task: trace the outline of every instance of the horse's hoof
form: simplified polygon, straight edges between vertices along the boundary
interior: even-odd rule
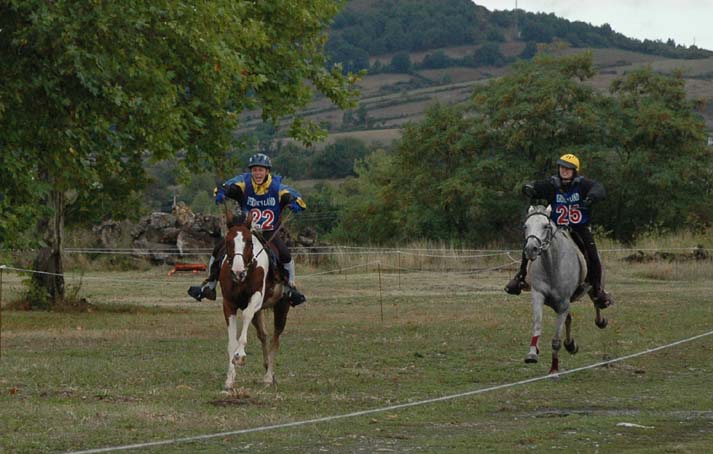
[[[605,318],[600,319],[602,320],[595,320],[595,323],[598,328],[602,329],[606,328],[608,324],[608,320]]]
[[[566,340],[564,343],[565,348],[567,352],[573,355],[577,353],[578,351],[578,346],[574,340],[573,338],[570,344]]]
[[[557,369],[551,369],[549,372],[549,378],[554,380],[558,380],[560,379],[559,370]]]
[[[243,367],[246,363],[246,356],[241,356],[235,355],[232,360],[232,364],[237,367]]]
[[[538,362],[538,358],[536,354],[532,354],[532,353],[527,355],[524,361],[525,363],[530,364],[536,363]]]
[[[235,394],[235,391],[233,387],[231,386],[226,386],[228,385],[224,386],[220,393],[223,395],[227,396],[231,396]]]

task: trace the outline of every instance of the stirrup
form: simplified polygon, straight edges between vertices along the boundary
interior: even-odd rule
[[[287,290],[285,293],[291,306],[296,306],[307,301],[305,295],[298,291],[295,287],[288,284],[287,286]]]
[[[192,286],[187,290],[188,295],[200,302],[204,296],[202,290],[202,286]]]
[[[215,289],[205,286],[192,286],[187,291],[188,295],[200,302],[204,298],[211,300],[216,300],[217,294]]]

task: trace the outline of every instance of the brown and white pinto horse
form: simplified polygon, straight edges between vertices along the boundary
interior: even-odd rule
[[[285,327],[290,304],[284,296],[284,285],[270,265],[269,255],[265,245],[251,230],[251,222],[248,218],[245,224],[234,225],[229,229],[225,239],[227,254],[220,271],[219,280],[223,297],[223,310],[228,329],[228,344],[229,366],[224,390],[229,392],[235,387],[236,367],[245,365],[248,328],[251,322],[256,328],[258,337],[262,343],[263,359],[265,370],[263,382],[267,384],[275,384],[274,359],[279,347],[279,337]],[[274,330],[271,342],[268,346],[268,335],[265,325],[264,310],[270,308],[274,310]],[[237,309],[242,310],[242,327],[238,337]]]

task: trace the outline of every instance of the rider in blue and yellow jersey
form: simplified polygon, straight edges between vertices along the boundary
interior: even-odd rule
[[[533,199],[546,199],[552,207],[551,216],[552,220],[559,226],[566,227],[573,233],[572,237],[584,254],[587,260],[588,272],[587,281],[592,287],[592,299],[598,307],[603,308],[612,304],[612,300],[609,294],[603,290],[602,281],[602,269],[596,245],[589,226],[592,204],[605,198],[606,192],[603,186],[599,183],[579,175],[580,165],[579,159],[574,154],[565,154],[557,160],[558,170],[558,175],[551,176],[549,179],[526,184],[522,189],[523,193]],[[505,287],[506,293],[518,295],[526,287],[525,278],[527,270],[527,259],[524,254],[518,274]]]
[[[288,273],[288,296],[293,306],[303,303],[307,298],[295,288],[295,265],[289,250],[280,235],[276,233],[280,225],[282,210],[287,207],[296,212],[304,210],[306,205],[301,196],[295,189],[282,183],[282,177],[271,173],[272,163],[267,155],[259,153],[250,157],[248,165],[250,172],[242,174],[228,180],[214,191],[216,203],[221,203],[228,197],[238,202],[243,212],[252,219],[252,225],[260,229],[265,240],[275,245],[278,252],[278,260]],[[222,240],[215,248],[209,264],[210,272],[208,280],[201,286],[192,286],[187,293],[199,301],[203,298],[216,300],[216,289],[222,258],[225,254],[225,244]]]

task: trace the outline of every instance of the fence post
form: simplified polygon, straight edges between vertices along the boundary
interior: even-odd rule
[[[384,319],[383,312],[383,307],[382,288],[381,267],[381,263],[377,262],[378,267],[379,287],[379,298],[380,304],[381,322],[383,323]]]
[[[397,287],[399,290],[401,289],[400,284],[400,279],[401,263],[400,259],[401,255],[401,251],[399,249],[397,252]]]

